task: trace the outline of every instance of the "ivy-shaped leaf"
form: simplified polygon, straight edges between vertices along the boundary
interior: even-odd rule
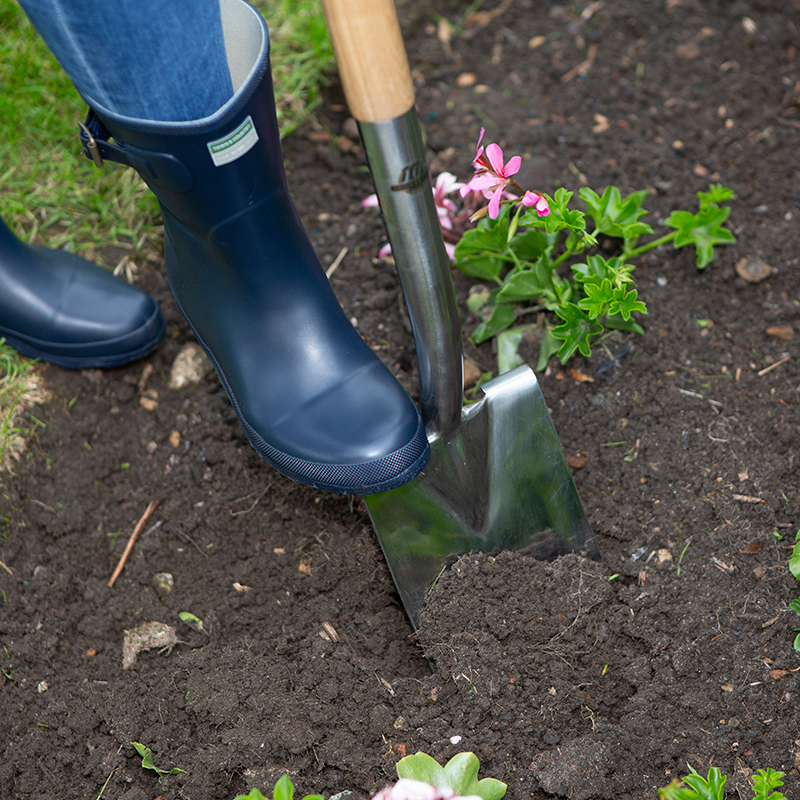
[[[730,189],[721,184],[710,184],[708,193],[702,192],[698,192],[699,206],[702,211],[711,207],[717,207],[718,203],[736,198],[734,192]]]
[[[642,190],[632,193],[623,200],[617,186],[610,186],[605,188],[601,197],[587,187],[580,189],[579,195],[587,205],[589,214],[595,224],[597,232],[618,238],[626,238],[624,234],[624,228],[631,226],[648,213],[641,205],[649,194],[649,190]],[[652,228],[644,223],[638,223],[637,236],[643,233],[652,233]]]
[[[686,211],[673,211],[665,222],[666,225],[676,229],[677,233],[673,242],[676,249],[693,244],[697,251],[697,268],[702,269],[712,262],[714,257],[713,248],[715,244],[730,244],[736,241],[735,236],[728,230],[721,227],[730,214],[731,208],[710,206],[699,211],[696,215]]]
[[[479,759],[472,753],[461,753],[455,756],[443,767],[432,757],[421,752],[399,760],[396,766],[398,777],[421,781],[439,789],[450,788],[459,796],[478,796],[486,800],[500,800],[506,793],[507,785],[499,780],[487,778],[478,781]]]
[[[591,355],[590,339],[603,332],[603,326],[588,316],[586,312],[574,303],[570,302],[563,304],[556,309],[556,313],[564,322],[551,330],[552,336],[564,341],[558,352],[558,357],[563,365],[577,350],[587,357]]]

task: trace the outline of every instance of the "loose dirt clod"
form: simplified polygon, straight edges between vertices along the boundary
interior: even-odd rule
[[[160,652],[169,651],[179,642],[174,628],[164,623],[156,622],[150,622],[133,629],[124,631],[123,652],[123,670],[131,669],[135,664],[139,653],[144,650],[159,648]]]

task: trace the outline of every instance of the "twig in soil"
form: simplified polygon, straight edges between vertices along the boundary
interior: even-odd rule
[[[13,575],[13,573],[12,569],[7,566],[4,562],[0,560],[0,567],[1,567],[7,571],[9,575]]]
[[[151,501],[136,526],[128,541],[125,549],[108,583],[108,588],[112,587],[123,568],[143,527],[161,501],[160,499],[155,501]]]
[[[343,247],[331,265],[326,271],[326,276],[329,280],[333,274],[338,267],[341,263],[348,251],[348,247]]]
[[[181,531],[178,531],[179,535],[185,538],[191,544],[196,548],[201,555],[207,558],[209,557],[207,553],[187,534]]]
[[[788,355],[776,362],[761,370],[757,374],[758,376],[762,376],[766,374],[780,366],[790,360],[791,356]]]
[[[762,504],[766,502],[764,499],[757,497],[738,494],[733,494],[733,499],[742,502]]]
[[[152,363],[147,363],[144,367],[141,375],[137,385],[137,388],[140,394],[143,392],[147,382],[154,369]]]
[[[262,491],[249,508],[235,512],[229,509],[230,514],[233,516],[237,516],[247,514],[254,510],[254,509],[261,499],[272,485],[270,481]],[[253,495],[251,494],[232,502],[237,502]]]

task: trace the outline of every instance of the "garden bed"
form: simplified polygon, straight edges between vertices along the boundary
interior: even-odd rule
[[[370,794],[392,779],[397,759],[421,749],[440,759],[471,749],[481,758],[482,774],[506,780],[510,799],[554,796],[578,800],[651,798],[675,776],[717,765],[743,793],[748,771],[767,766],[786,772],[786,796],[800,794],[800,657],[791,647],[800,618],[787,605],[800,591],[786,567],[800,522],[798,465],[800,172],[800,38],[786,1],[607,0],[587,6],[492,1],[469,21],[444,1],[432,6],[459,27],[436,26],[427,3],[409,3],[401,12],[434,166],[467,179],[480,127],[509,154],[522,154],[525,188],[651,188],[649,223],[656,229],[673,208],[692,208],[694,192],[720,181],[736,192],[729,224],[739,238],[700,273],[689,250],[658,249],[640,262],[635,275],[648,310],[645,336],[617,333],[590,357],[552,366],[539,379],[605,560],[594,564],[570,555],[547,565],[512,553],[464,556],[437,582],[415,635],[401,607],[362,502],[301,487],[279,476],[252,452],[213,373],[196,386],[172,392],[166,382],[173,359],[192,336],[169,294],[160,258],[139,259],[140,284],[160,299],[170,330],[156,354],[125,369],[71,373],[44,365],[38,372],[56,398],[33,412],[42,424],[27,456],[3,482],[0,587],[0,795],[7,798],[98,797],[129,800],[230,798],[254,785],[266,791],[287,771],[301,792]],[[284,142],[291,188],[325,265],[349,248],[331,279],[348,316],[411,392],[417,392],[414,351],[392,267],[375,259],[383,235],[378,215],[359,206],[372,187],[336,85],[319,113],[323,126],[307,126]],[[168,652],[142,651],[132,669],[122,670],[123,632],[152,621],[173,625],[181,642]],[[151,501],[160,501],[113,589],[106,586],[130,532]],[[745,283],[734,267],[744,257],[764,259],[772,273],[759,283]],[[131,741],[151,747],[157,766],[186,772],[162,778],[142,768]],[[483,371],[495,368],[490,343],[467,352]],[[160,571],[174,575],[173,590],[162,600],[151,584]],[[185,610],[202,619],[207,633],[195,631],[177,618]],[[455,276],[461,302],[474,280]],[[464,309],[466,332],[479,321]],[[609,356],[630,350],[609,370]]]

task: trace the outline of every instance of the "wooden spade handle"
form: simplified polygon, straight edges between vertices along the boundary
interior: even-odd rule
[[[350,112],[360,122],[376,123],[398,118],[410,110],[414,103],[414,91],[407,57],[393,0],[321,0]]]

